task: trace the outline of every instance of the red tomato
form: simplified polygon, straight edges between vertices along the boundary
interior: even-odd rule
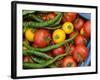
[[[23,62],[29,62],[29,58],[30,60],[29,56],[23,56]]]
[[[87,57],[88,53],[88,49],[83,45],[76,45],[75,49],[73,53],[73,55],[74,59],[78,62],[80,62],[84,61]]]
[[[73,57],[71,56],[66,56],[62,61],[62,67],[76,67],[77,65],[77,64]]]
[[[84,20],[80,18],[77,18],[74,22],[74,26],[75,30],[81,31],[80,30],[82,27],[84,23]]]
[[[40,29],[36,31],[35,33],[34,40],[34,44],[38,47],[42,47],[40,48],[45,47],[49,44],[49,43],[51,39],[51,36],[48,30],[44,29]]]
[[[58,55],[66,53],[65,52],[64,47],[62,46],[60,47],[52,50],[52,52],[53,56],[57,56]]]
[[[39,47],[34,43],[31,45],[36,48]]]
[[[48,20],[54,19],[56,15],[54,14],[56,13],[51,12],[53,13],[48,13],[48,14],[43,16],[42,19],[47,21]]]
[[[62,19],[62,21],[63,23],[67,21],[71,22],[74,21],[77,16],[77,13],[71,12],[66,12],[68,13],[64,13],[64,15]]]
[[[64,16],[63,15],[61,22],[63,25],[66,21],[66,20]]]
[[[86,39],[81,35],[79,34],[75,37],[74,42],[75,40],[75,45],[86,44]]]
[[[88,21],[84,23],[83,28],[84,33],[82,34],[86,37],[89,38],[91,33],[91,23],[92,22]]]
[[[49,13],[47,16],[47,20],[54,19],[55,18],[55,14],[53,13]]]

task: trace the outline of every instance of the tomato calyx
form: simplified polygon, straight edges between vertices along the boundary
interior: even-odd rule
[[[56,34],[54,38],[56,39],[59,39],[59,36],[57,35]]]
[[[70,62],[71,63],[68,63],[66,67],[70,67],[74,64]]]
[[[70,25],[68,25],[68,29],[71,30],[72,28],[72,26]]]
[[[79,60],[79,62],[82,62],[83,61],[82,57],[80,53],[78,53],[77,56]]]
[[[44,37],[44,41],[45,40],[47,44],[51,41],[51,38],[49,37]]]
[[[74,23],[78,23],[79,19],[79,16],[75,21]]]

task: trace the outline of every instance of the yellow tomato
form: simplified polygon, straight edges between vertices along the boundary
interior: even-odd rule
[[[65,32],[61,29],[58,29],[54,31],[53,34],[53,40],[55,43],[59,43],[65,40],[66,36]]]
[[[31,29],[27,29],[25,32],[25,37],[28,41],[33,42],[34,40],[34,30],[30,28]]]
[[[71,34],[69,33],[73,32],[74,28],[72,23],[70,22],[65,22],[62,27],[62,28],[65,32],[67,34]]]

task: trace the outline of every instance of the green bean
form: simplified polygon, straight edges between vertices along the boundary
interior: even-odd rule
[[[54,24],[50,25],[50,27],[54,26],[58,26],[60,24],[62,17],[62,15]]]
[[[23,28],[23,33],[29,28],[27,26]]]
[[[28,27],[37,28],[41,28],[46,27],[55,23],[62,15],[62,13],[58,13],[56,17],[52,20],[47,21],[43,22],[38,23],[40,22],[35,22],[29,21],[31,22],[25,22],[23,23],[23,27],[28,26]]]
[[[42,14],[40,13],[45,14],[49,13],[49,11],[37,11],[37,13]]]
[[[47,67],[51,68],[57,68],[57,65],[56,64],[52,64]]]
[[[45,63],[46,61],[42,59],[36,57],[32,57],[31,55],[31,59],[35,62],[41,64],[41,63]],[[52,64],[47,67],[54,68],[58,67],[54,64]]]
[[[52,30],[61,28],[61,25],[60,25],[56,27],[46,27],[44,28],[48,29]]]
[[[45,62],[45,60],[35,57],[31,57],[31,59],[35,62],[40,64]]]
[[[25,62],[23,64],[23,68],[28,69],[43,68],[46,67],[53,63],[60,58],[66,56],[68,54],[62,54],[60,55],[59,55],[52,59],[48,60],[44,63],[40,64],[34,63],[35,64],[31,63]]]
[[[34,14],[27,14],[27,16],[26,14],[24,18],[27,18],[25,19],[29,18],[35,20],[39,22],[44,22],[44,20],[43,20],[36,15]]]
[[[31,10],[24,10],[23,9],[22,14],[25,15],[29,13],[35,13],[37,11]]]
[[[76,32],[72,37],[60,43],[49,46],[48,46],[44,48],[35,48],[31,47],[25,43],[22,44],[29,49],[30,49],[42,52],[50,51],[51,50],[59,47],[67,43],[68,42],[72,41],[77,35],[79,33]]]
[[[43,58],[52,59],[52,57],[44,53],[33,50],[23,50],[23,55],[27,56],[28,55],[33,55]]]

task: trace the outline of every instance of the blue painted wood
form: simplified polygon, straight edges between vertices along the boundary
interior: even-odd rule
[[[91,18],[91,14],[89,13],[79,13],[80,16],[87,20],[90,20]]]

